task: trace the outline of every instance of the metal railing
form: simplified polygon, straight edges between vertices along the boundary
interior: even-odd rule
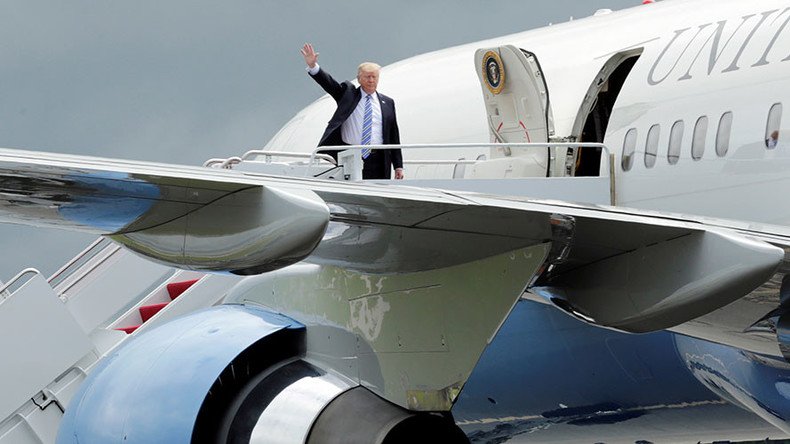
[[[404,160],[403,163],[405,165],[461,165],[474,164],[480,162],[477,160],[457,159],[459,160]]]
[[[277,157],[301,159],[305,159],[309,161],[314,158],[332,163],[336,162],[330,155],[322,154],[318,154],[312,157],[310,153],[289,152],[281,151],[268,151],[257,149],[246,151],[241,157],[231,157],[226,159],[218,158],[213,158],[204,162],[203,166],[208,167],[229,169],[234,165],[248,160],[252,160],[252,157],[263,156],[266,163],[270,163],[273,157]]]
[[[0,287],[0,303],[5,300],[12,295],[17,288],[12,291],[12,287],[20,287],[31,280],[35,276],[40,274],[39,270],[32,268],[27,268],[21,271],[10,280],[4,284]],[[26,275],[30,275],[30,278],[21,283],[22,277],[28,276]]]
[[[75,256],[54,273],[47,279],[48,283],[54,288],[70,276],[86,262],[105,249],[111,242],[107,237],[100,237],[95,240],[86,248]]]
[[[119,251],[123,247],[112,242],[109,238],[101,237],[95,241],[79,254],[75,257],[49,278],[48,282],[53,289],[57,291],[58,295],[65,301],[65,294],[73,287]],[[95,258],[106,251],[108,253],[98,260],[91,263],[91,259]],[[63,288],[59,288],[62,284],[66,284]],[[69,283],[68,278],[73,278]],[[78,276],[76,272],[80,272]]]
[[[351,150],[360,151],[364,149],[393,149],[395,148],[403,150],[438,149],[479,148],[495,148],[499,147],[512,148],[576,148],[580,147],[591,148],[601,148],[610,159],[614,156],[605,145],[601,143],[566,142],[556,143],[515,143],[483,142],[481,143],[454,143],[432,144],[414,144],[392,145],[356,145],[334,146],[324,146],[314,149],[310,157],[310,164],[314,164],[314,159],[318,156],[320,151],[340,151]],[[477,161],[441,160],[449,164],[465,162],[475,162]],[[610,165],[610,175],[614,173]]]
[[[310,153],[279,151],[269,151],[258,149],[249,150],[240,157],[236,156],[228,158],[213,158],[206,161],[203,165],[207,167],[214,167],[218,164],[220,168],[230,168],[234,165],[257,156],[263,156],[266,163],[271,162],[273,157],[307,159],[309,164],[315,164],[317,159],[335,163],[333,156],[319,152],[324,151],[337,151],[371,149],[391,149],[395,148],[408,150],[423,149],[491,148],[501,147],[514,148],[540,148],[563,147],[567,148],[586,147],[601,148],[609,157],[613,157],[609,150],[603,143],[573,143],[569,142],[555,143],[514,143],[484,142],[482,143],[462,143],[428,144],[380,145],[358,145],[326,146],[318,147]],[[453,159],[424,160],[404,160],[404,164],[421,164],[440,165],[473,164],[479,160]],[[613,172],[612,167],[609,172]]]
[[[608,172],[611,204],[616,205],[615,155],[602,143],[569,142],[521,143],[481,142],[479,143],[452,143],[430,144],[378,145],[359,145],[325,146],[318,147],[310,153],[301,153],[277,151],[250,150],[240,157],[233,157],[226,159],[210,159],[203,165],[210,167],[230,168],[234,165],[255,156],[264,156],[266,162],[270,162],[273,157],[286,157],[304,159],[308,159],[307,166],[315,165],[320,161],[326,161],[334,163],[334,158],[322,152],[329,151],[344,151],[349,150],[360,151],[364,149],[388,149],[415,150],[438,149],[442,150],[470,148],[533,148],[537,149],[556,148],[600,148],[608,160],[607,164]],[[450,159],[428,159],[424,160],[405,160],[403,164],[418,165],[464,165],[477,164],[480,160]],[[304,174],[308,176],[309,172],[305,170]]]
[[[310,160],[312,157],[310,153],[287,152],[279,151],[249,150],[241,156],[241,160],[248,160],[254,156],[264,156],[264,162],[271,162],[272,157],[278,157],[293,158],[306,159]],[[316,154],[314,159],[324,160],[334,164],[335,161],[333,157],[327,154]]]
[[[553,148],[600,148],[608,160],[606,164],[608,168],[610,199],[610,205],[616,205],[615,156],[606,145],[599,143],[571,142],[527,143],[512,143],[487,142],[483,143],[461,143],[427,144],[381,145],[363,145],[329,146],[318,147],[312,152],[309,165],[313,165],[315,156],[319,155],[319,151],[342,151],[351,150],[360,151],[364,149],[390,149],[397,148],[403,150],[438,149],[481,148],[534,148],[538,149]],[[441,160],[442,164],[462,164],[475,163],[478,161],[454,160]]]
[[[87,247],[54,273],[47,279],[47,283],[54,289],[71,277],[90,261],[104,251],[109,247],[114,247],[114,250],[103,259],[94,264],[66,287],[60,291],[61,295],[67,291],[115,252],[122,247],[112,243],[110,239],[103,237],[99,237]],[[11,288],[17,286],[21,287],[36,275],[41,275],[40,271],[34,268],[26,268],[13,277],[10,281],[0,286],[0,298],[6,299],[18,288]],[[22,282],[22,278],[30,274],[30,278]]]
[[[217,158],[213,158],[206,161],[203,165],[204,167],[228,169],[231,169],[233,164],[234,165],[239,163],[243,160],[239,157],[232,157],[225,159]],[[217,168],[215,165],[219,165]]]

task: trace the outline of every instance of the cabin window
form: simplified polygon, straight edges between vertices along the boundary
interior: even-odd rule
[[[657,153],[660,131],[660,125],[656,124],[651,127],[648,132],[645,149],[645,153],[644,162],[646,168],[651,168],[655,165],[656,161]]]
[[[769,112],[765,136],[765,144],[768,149],[773,149],[777,146],[779,139],[779,132],[782,114],[782,103],[775,103],[771,108]]]
[[[677,120],[673,125],[671,129],[667,155],[668,163],[673,165],[677,163],[679,159],[684,129],[684,122],[681,120]]]
[[[702,116],[697,121],[695,125],[692,142],[691,152],[693,160],[699,160],[702,158],[705,148],[705,144],[707,135],[708,119],[706,116]]]
[[[624,171],[628,171],[632,168],[633,164],[633,156],[635,151],[637,135],[637,131],[636,128],[631,128],[626,134],[624,140],[622,154],[621,166]]]
[[[721,116],[718,127],[716,138],[716,152],[719,157],[724,157],[728,151],[733,117],[731,112],[727,111]]]

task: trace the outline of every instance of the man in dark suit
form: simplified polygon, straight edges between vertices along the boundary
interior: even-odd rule
[[[318,146],[345,145],[361,145],[400,144],[394,101],[390,98],[376,91],[379,78],[380,66],[371,62],[362,63],[358,69],[357,80],[361,86],[355,87],[349,80],[339,83],[317,64],[318,56],[311,44],[305,44],[301,51],[307,65],[309,74],[337,103],[337,108],[319,142]],[[362,156],[364,160],[363,179],[390,179],[393,167],[395,171],[395,179],[404,179],[401,149],[387,149],[385,150],[362,150]],[[337,152],[332,152],[333,158]]]

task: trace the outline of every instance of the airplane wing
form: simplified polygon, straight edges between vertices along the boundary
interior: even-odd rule
[[[414,188],[269,176],[247,172],[0,149],[0,221],[98,232],[153,260],[183,268],[253,275],[302,261],[333,265],[368,273],[399,273],[433,269],[465,263],[548,241],[552,248],[530,288],[570,313],[593,323],[632,332],[645,332],[673,327],[730,304],[768,281],[784,259],[784,250],[749,234],[723,228],[713,220],[702,222],[678,215]]]

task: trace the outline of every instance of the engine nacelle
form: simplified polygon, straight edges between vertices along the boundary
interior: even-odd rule
[[[408,411],[377,396],[356,382],[303,359],[305,327],[293,320],[260,308],[243,305],[222,305],[190,314],[134,337],[105,358],[86,380],[67,408],[56,443],[199,443],[304,442],[314,444],[350,442],[391,442],[416,441],[469,442],[448,414]]]

